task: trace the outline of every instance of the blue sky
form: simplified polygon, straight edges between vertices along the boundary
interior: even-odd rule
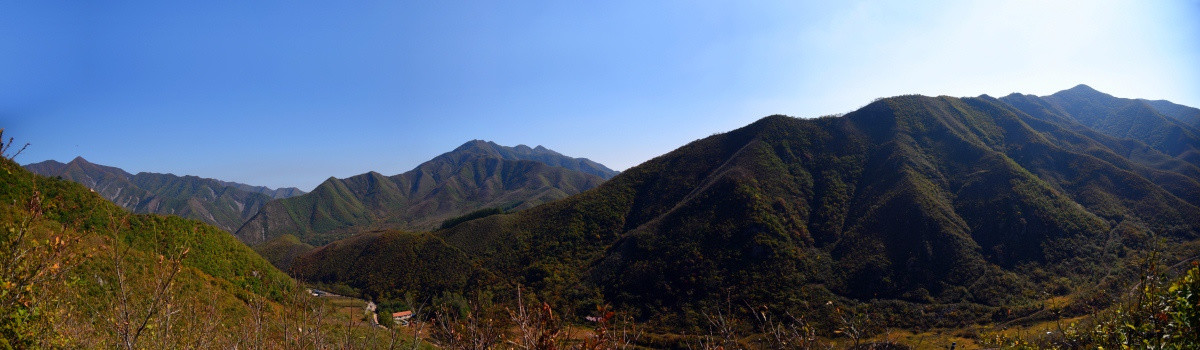
[[[391,176],[475,138],[506,144],[542,145],[571,156],[586,157],[622,170],[702,137],[736,128],[773,113],[809,117],[852,111],[878,97],[912,93],[961,96],[1018,92],[1045,95],[1083,83],[1117,96],[1162,99],[1200,107],[1200,1],[1185,1],[946,1],[748,1],[478,2],[432,1],[338,2],[266,1],[137,2],[23,1],[0,3],[0,126],[19,141],[33,143],[17,161],[68,160],[76,156],[135,172],[144,171],[197,175],[272,187],[295,186],[308,190],[330,176],[344,177],[374,170]]]

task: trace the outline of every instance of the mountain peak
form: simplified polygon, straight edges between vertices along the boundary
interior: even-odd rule
[[[261,209],[254,219],[246,222],[234,234],[251,244],[258,244],[283,234],[295,234],[303,243],[324,244],[347,233],[357,232],[351,226],[362,225],[419,230],[432,229],[446,219],[484,208],[523,209],[593,188],[617,173],[599,164],[583,159],[564,156],[549,150],[537,151],[525,145],[510,147],[483,140],[471,140],[450,152],[444,153],[404,173],[388,177],[373,171],[340,180],[332,177],[321,184],[309,194],[273,202]],[[297,221],[294,217],[311,219]]]
[[[450,160],[455,163],[479,157],[489,157],[507,160],[527,160],[540,162],[551,166],[562,167],[596,175],[607,180],[618,173],[600,164],[584,158],[577,158],[569,157],[541,145],[531,148],[523,143],[512,147],[500,145],[492,141],[478,140],[469,141],[452,151],[441,155],[430,161],[443,160]]]
[[[796,120],[797,118],[785,115],[779,114],[775,114],[762,118],[754,123],[769,123],[783,121],[789,121]]]
[[[1100,92],[1085,84],[1080,84],[1073,87],[1070,89],[1067,90],[1069,91],[1084,92]]]
[[[496,145],[494,142],[485,140],[478,139],[474,139],[469,141],[467,141],[456,149],[475,148],[490,148]]]
[[[1054,94],[1060,96],[1066,95],[1083,96],[1096,96],[1113,97],[1105,93],[1099,91],[1087,85],[1083,84],[1080,84],[1076,86],[1066,90],[1060,91]]]
[[[528,146],[523,144],[519,144],[514,147],[513,148],[518,151],[523,152],[533,152],[534,150]]]
[[[91,164],[90,162],[85,159],[81,156],[77,156],[69,162],[67,163],[70,164]]]

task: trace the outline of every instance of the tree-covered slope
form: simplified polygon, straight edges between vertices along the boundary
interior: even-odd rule
[[[292,234],[305,244],[320,245],[377,227],[425,230],[436,228],[446,219],[484,208],[500,208],[506,210],[520,210],[575,194],[599,185],[606,178],[592,173],[612,175],[612,171],[587,159],[569,158],[541,147],[534,149],[525,146],[507,147],[484,141],[471,141],[452,151],[438,156],[408,172],[390,177],[373,172],[342,179],[330,178],[308,194],[270,202],[236,232],[236,236],[249,244],[260,244],[285,234]]]
[[[50,160],[25,166],[30,172],[51,177],[58,177],[80,183],[95,191],[105,198],[135,213],[149,213],[180,216],[205,222],[228,232],[233,232],[258,211],[264,204],[279,196],[292,195],[303,192],[295,188],[273,189],[191,176],[142,172],[135,175],[120,169],[91,163],[80,156],[65,164]]]
[[[948,324],[1008,317],[1007,310],[1045,295],[1056,295],[1109,282],[1128,258],[1144,254],[1155,241],[1190,242],[1200,233],[1200,179],[1194,165],[1142,141],[1079,126],[1082,113],[1093,119],[1158,118],[1135,108],[1107,108],[1080,100],[1071,115],[1056,101],[1034,98],[1018,109],[1015,95],[1008,102],[986,96],[975,98],[905,96],[883,99],[844,116],[810,119],[770,116],[740,129],[702,139],[630,169],[593,190],[512,214],[488,216],[425,235],[391,233],[338,242],[295,260],[292,268],[301,279],[348,283],[369,293],[388,294],[425,290],[355,266],[398,266],[397,259],[412,259],[413,243],[445,242],[455,258],[469,260],[451,274],[462,274],[471,265],[496,282],[484,286],[460,278],[443,290],[466,292],[522,285],[553,303],[587,311],[603,301],[634,312],[640,319],[687,328],[702,324],[706,310],[717,310],[731,300],[797,314],[813,311],[815,303],[868,303],[893,312],[888,322],[899,326]],[[1174,245],[1178,249],[1194,249],[1194,245]],[[353,255],[353,265],[340,260]]]
[[[293,262],[297,257],[309,252],[316,247],[302,242],[295,236],[288,234],[284,234],[252,248],[273,265],[282,270],[288,270]]]
[[[149,342],[170,346],[186,344],[221,343],[221,339],[240,333],[241,329],[229,328],[250,314],[252,301],[276,305],[298,293],[295,282],[226,232],[201,222],[174,217],[129,213],[80,184],[66,180],[35,175],[6,158],[0,160],[0,220],[4,226],[2,259],[4,266],[0,294],[4,300],[0,314],[0,331],[7,346],[106,347]]]
[[[46,218],[80,232],[86,231],[98,236],[115,234],[132,249],[153,252],[157,249],[166,250],[181,248],[190,248],[187,258],[183,261],[186,266],[193,267],[211,276],[223,279],[261,294],[281,293],[291,289],[291,279],[268,263],[246,246],[227,233],[204,223],[179,217],[129,213],[80,184],[60,179],[39,176],[23,169],[10,161],[4,160],[4,173],[0,173],[0,180],[4,185],[0,193],[0,202],[10,206],[28,202],[33,197],[38,196]]]

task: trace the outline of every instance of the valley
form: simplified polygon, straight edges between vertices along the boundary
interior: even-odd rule
[[[295,188],[277,190],[196,177],[126,172],[77,158],[67,164],[48,161],[20,167],[7,160],[5,201],[52,203],[28,207],[8,205],[9,222],[68,227],[58,236],[79,236],[64,255],[79,257],[63,280],[83,284],[90,293],[63,299],[83,306],[120,292],[104,286],[121,262],[104,265],[104,249],[130,252],[126,262],[149,274],[175,271],[164,290],[196,310],[220,308],[224,319],[310,317],[316,309],[348,326],[305,334],[325,341],[340,334],[373,338],[354,347],[373,348],[398,332],[355,318],[363,302],[351,300],[322,309],[301,294],[297,281],[380,305],[379,317],[410,310],[422,328],[411,344],[456,348],[478,345],[508,347],[531,335],[562,348],[947,348],[1098,346],[1153,335],[1160,341],[1194,341],[1195,297],[1180,293],[1197,287],[1195,262],[1200,251],[1200,132],[1193,124],[1200,110],[1168,102],[1118,98],[1082,85],[1047,96],[1013,94],[998,98],[906,95],[879,99],[849,114],[806,119],[776,115],[690,143],[621,172],[541,147],[509,147],[476,139],[393,177],[371,172],[343,179],[330,178],[307,194]],[[274,345],[296,337],[282,320],[265,337]],[[1136,335],[1108,321],[1129,322],[1134,315],[1151,315],[1148,323],[1129,323]],[[97,333],[103,323],[78,323],[70,329]],[[155,336],[163,341],[187,341],[169,329]],[[152,304],[149,320],[168,316]],[[48,314],[88,313],[70,308]],[[202,294],[220,295],[207,305]],[[172,327],[223,327],[181,324]]]

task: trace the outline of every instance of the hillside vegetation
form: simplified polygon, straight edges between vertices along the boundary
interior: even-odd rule
[[[1002,99],[905,96],[881,99],[844,116],[806,119],[772,115],[740,129],[698,140],[622,173],[593,190],[511,214],[485,216],[431,233],[379,232],[332,243],[293,260],[292,271],[301,280],[344,285],[384,298],[414,293],[428,301],[449,293],[507,298],[520,285],[541,300],[579,318],[607,303],[657,330],[700,334],[718,312],[748,319],[764,309],[777,316],[804,315],[825,335],[834,336],[841,310],[870,310],[875,326],[923,329],[1020,319],[1041,310],[1045,298],[1066,297],[1075,311],[1104,306],[1112,294],[1138,279],[1137,262],[1151,257],[1176,261],[1200,253],[1200,171],[1190,159],[1199,145],[1189,130],[1154,109],[1079,87],[1048,97],[1013,95]],[[1158,123],[1150,129],[1116,133],[1117,126],[1144,119]]]
[[[4,142],[0,147],[0,212],[0,348],[88,348],[157,349],[260,348],[378,348],[390,345],[387,331],[351,325],[354,318],[334,313],[333,306],[307,296],[291,279],[226,232],[201,222],[173,216],[131,214],[76,182],[33,175],[8,158]]]

